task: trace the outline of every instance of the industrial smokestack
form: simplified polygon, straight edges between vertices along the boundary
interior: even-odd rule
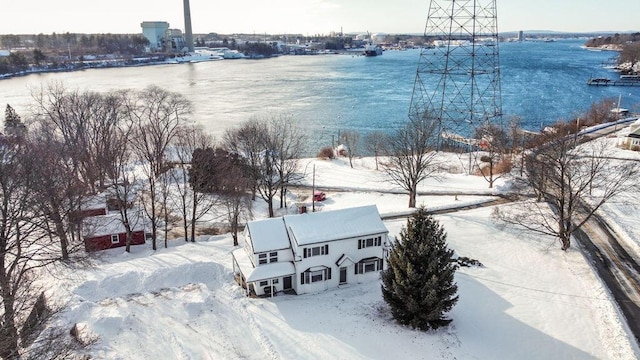
[[[185,33],[185,38],[186,46],[188,47],[188,51],[192,53],[194,52],[194,48],[193,35],[191,23],[191,17],[189,0],[183,0],[184,10]]]

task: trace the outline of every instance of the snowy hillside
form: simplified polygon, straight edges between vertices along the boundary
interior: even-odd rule
[[[499,227],[491,217],[491,207],[437,216],[447,231],[449,245],[459,255],[479,260],[485,267],[461,268],[456,275],[460,298],[450,315],[453,319],[450,327],[434,332],[420,332],[395,324],[382,298],[379,281],[346,285],[338,289],[310,295],[289,295],[263,299],[247,298],[233,279],[230,252],[234,249],[230,235],[202,237],[194,245],[172,240],[169,248],[152,252],[149,245],[135,246],[129,255],[122,249],[107,250],[96,268],[83,272],[75,283],[64,282],[57,294],[70,300],[68,308],[62,315],[65,322],[83,324],[86,333],[100,338],[90,350],[91,357],[115,359],[587,359],[637,359],[640,355],[607,292],[577,247],[563,253],[554,240]],[[357,192],[328,191],[322,211],[366,204],[376,204],[383,215],[407,210],[407,195],[380,194],[370,189],[390,189],[370,159],[358,159],[353,170],[342,159],[332,161],[308,160],[316,164],[316,186],[359,188]],[[483,201],[491,196],[484,179],[463,175],[451,175],[442,183],[426,182],[421,190],[459,190],[474,195],[419,196],[418,202],[432,208]],[[405,220],[385,221],[391,236],[397,236]],[[255,216],[264,217],[263,204],[258,203]]]

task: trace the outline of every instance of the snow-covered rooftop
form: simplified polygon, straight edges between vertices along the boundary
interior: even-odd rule
[[[99,194],[93,195],[85,197],[82,200],[81,206],[81,210],[85,210],[106,209],[107,207],[107,202],[106,193],[101,193]]]
[[[251,239],[253,245],[254,253],[259,253],[276,250],[290,248],[290,245],[283,220],[282,218],[268,218],[249,222],[247,226]]]
[[[89,217],[83,220],[83,237],[92,237],[124,233],[126,231],[123,224],[119,213],[111,213],[111,214]],[[145,229],[145,221],[140,211],[132,211],[129,215],[129,221],[131,225],[132,231],[141,231]]]
[[[337,210],[284,216],[284,221],[287,227],[293,235],[298,245],[304,245],[335,240],[358,237],[379,233],[388,233],[387,229],[382,221],[378,211],[376,205],[367,205],[365,206],[349,208]]]
[[[246,282],[252,282],[275,278],[291,275],[295,274],[295,268],[292,262],[280,262],[265,264],[254,268],[245,250],[241,248],[233,251],[232,253],[242,273],[246,278]]]

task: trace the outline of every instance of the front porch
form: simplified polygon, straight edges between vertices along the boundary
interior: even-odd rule
[[[247,296],[256,297],[270,297],[279,294],[295,293],[294,284],[295,268],[292,262],[278,262],[261,265],[255,267],[246,253],[244,249],[237,249],[232,252],[233,258],[233,268],[235,281],[244,289],[246,290]]]

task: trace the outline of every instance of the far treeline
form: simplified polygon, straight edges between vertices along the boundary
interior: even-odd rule
[[[617,33],[609,36],[601,36],[588,40],[585,44],[586,47],[598,48],[608,46],[620,50],[620,54],[618,58],[618,64],[630,63],[634,64],[640,62],[640,32],[628,34],[621,34]]]

